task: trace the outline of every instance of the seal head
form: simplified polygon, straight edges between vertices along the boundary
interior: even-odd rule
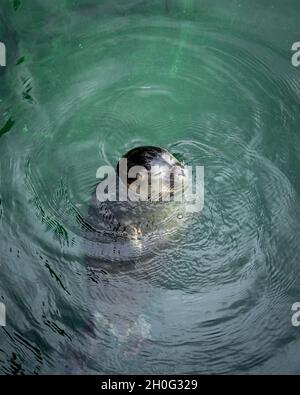
[[[156,201],[161,200],[167,201],[173,198],[176,193],[182,192],[182,184],[186,175],[184,165],[177,160],[173,155],[166,150],[159,147],[151,146],[141,146],[131,150],[121,159],[126,159],[127,163],[127,167],[123,170],[125,174],[121,174],[120,169],[120,161],[116,169],[118,177],[122,176],[123,181],[126,180],[127,188],[131,188],[132,184],[138,180],[139,184],[141,190],[147,191],[148,195],[148,200]],[[147,170],[145,173],[139,172],[139,168]],[[134,177],[134,172],[131,171],[136,169],[136,177]]]

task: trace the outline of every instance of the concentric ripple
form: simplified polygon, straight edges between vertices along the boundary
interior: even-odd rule
[[[5,97],[0,104],[1,114],[16,121],[11,131],[1,136],[0,157],[1,176],[0,205],[1,255],[3,276],[0,283],[0,296],[5,302],[11,318],[0,339],[0,372],[42,373],[53,372],[120,373],[251,373],[281,365],[280,354],[297,341],[297,332],[291,325],[291,306],[300,296],[299,154],[300,150],[298,105],[300,93],[300,73],[291,68],[289,54],[282,36],[289,42],[288,32],[275,27],[273,38],[256,20],[263,20],[264,10],[257,1],[253,3],[250,15],[246,5],[226,11],[222,2],[208,6],[195,1],[131,1],[68,2],[64,5],[34,1],[15,12],[7,9],[4,13],[8,21],[7,40],[14,44],[15,57],[25,56],[24,63],[8,68],[2,76]],[[96,172],[100,165],[116,165],[120,157],[130,149],[140,145],[162,146],[192,166],[205,166],[205,203],[203,212],[194,214],[179,234],[173,235],[163,248],[153,248],[150,255],[141,256],[124,266],[114,238],[87,240],[87,213],[97,183]],[[98,258],[99,267],[87,267],[83,247],[88,242]],[[103,267],[104,247],[119,266]],[[284,18],[282,10],[275,7],[270,18]],[[48,14],[47,23],[36,32],[42,16]],[[285,370],[293,372],[298,368],[292,364]],[[32,28],[25,22],[30,15]]]

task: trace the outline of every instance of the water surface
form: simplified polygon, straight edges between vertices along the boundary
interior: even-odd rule
[[[134,0],[74,1],[32,0],[28,2],[6,0],[0,6],[0,38],[7,46],[7,68],[0,68],[0,290],[0,299],[7,308],[7,325],[0,333],[0,373],[34,374],[75,372],[85,373],[299,373],[300,330],[291,325],[291,305],[300,300],[300,206],[300,148],[299,123],[300,69],[291,65],[291,43],[300,40],[300,7],[298,1],[258,1]],[[97,167],[106,164],[115,165],[123,154],[137,145],[157,145],[183,157],[188,164],[205,166],[205,207],[182,236],[127,270],[110,273],[87,270],[82,249],[85,236],[82,225],[95,184]],[[96,311],[98,319],[95,330],[91,332],[89,324]]]

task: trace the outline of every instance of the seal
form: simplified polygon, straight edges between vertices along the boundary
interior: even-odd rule
[[[145,281],[137,282],[135,278],[135,271],[131,269],[139,262],[139,270],[149,256],[154,253],[157,248],[163,248],[170,242],[174,242],[174,238],[181,235],[187,218],[184,203],[175,199],[182,191],[181,187],[186,178],[186,170],[184,165],[165,149],[152,146],[140,146],[132,149],[119,159],[115,170],[116,200],[101,201],[97,194],[98,186],[93,193],[89,205],[87,218],[83,223],[85,235],[82,246],[87,270],[87,302],[93,312],[93,316],[85,330],[91,335],[87,354],[92,355],[96,352],[96,340],[98,332],[106,332],[126,359],[134,357],[138,353],[142,346],[152,339],[153,333],[151,319],[147,314],[147,302],[140,295],[144,295],[143,291],[139,292],[139,287],[145,287]],[[116,281],[118,284],[118,273],[129,270],[122,293],[116,292]],[[126,199],[120,199],[120,190],[126,186]]]
[[[182,227],[186,214],[184,204],[177,197],[183,191],[182,186],[186,177],[184,164],[178,161],[173,155],[163,148],[151,146],[144,146],[131,149],[122,158],[122,163],[126,162],[125,168],[120,166],[121,159],[116,167],[117,181],[117,201],[99,201],[96,190],[93,194],[88,212],[85,241],[87,241],[86,255],[91,265],[96,266],[99,259],[103,262],[122,262],[131,261],[138,257],[151,253],[155,247],[162,247],[163,243],[171,239]],[[127,195],[128,199],[120,201],[120,185],[126,184]]]

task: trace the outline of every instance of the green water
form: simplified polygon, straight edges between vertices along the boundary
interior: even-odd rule
[[[291,64],[291,45],[300,39],[300,6],[298,0],[289,1],[103,0],[46,0],[16,1],[0,0],[0,41],[6,43],[8,67],[0,67],[0,301],[6,305],[7,325],[0,330],[0,372],[5,373],[262,373],[299,373],[300,329],[291,325],[291,305],[300,300],[300,206],[300,144],[299,125],[300,69]],[[140,145],[157,145],[183,157],[187,164],[205,166],[205,208],[181,238],[125,271],[109,273],[87,270],[82,250],[85,235],[81,227],[96,181],[96,170],[103,164],[115,165],[120,157],[130,149]],[[98,319],[93,333],[88,329],[96,311]]]

